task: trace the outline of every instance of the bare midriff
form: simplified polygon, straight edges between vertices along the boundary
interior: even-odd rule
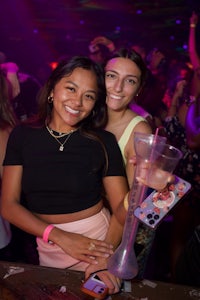
[[[67,223],[76,221],[84,219],[92,216],[98,213],[102,209],[103,205],[103,201],[102,200],[95,205],[87,209],[80,211],[72,213],[62,214],[55,214],[51,215],[47,214],[40,214],[34,213],[38,218],[48,223],[57,224]]]

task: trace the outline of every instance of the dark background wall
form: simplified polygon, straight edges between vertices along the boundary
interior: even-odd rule
[[[113,40],[117,46],[140,42],[149,50],[154,47],[158,47],[164,50],[168,55],[187,55],[185,47],[188,39],[189,18],[193,10],[200,12],[200,0],[131,0],[85,0],[1,0],[0,15],[0,39],[1,43],[0,50],[6,53],[9,60],[14,60],[25,70],[34,73],[37,68],[43,63],[52,61],[63,55],[83,54],[87,54],[89,41],[99,35],[103,35]],[[199,32],[197,38],[199,42]]]

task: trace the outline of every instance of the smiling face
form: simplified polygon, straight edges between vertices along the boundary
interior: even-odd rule
[[[116,57],[108,61],[108,62],[105,68],[105,79],[107,95],[106,101],[108,108],[114,110],[118,111],[122,110],[126,108],[133,98],[138,92],[140,88],[141,82],[141,72],[137,65],[131,60],[127,58],[120,57]]]
[[[74,69],[72,73],[68,76],[63,77],[55,86],[51,94],[53,99],[52,122],[63,131],[75,128],[77,124],[88,116],[91,112],[94,106],[97,99],[98,91],[97,80],[96,76],[93,71],[84,69],[79,67]]]

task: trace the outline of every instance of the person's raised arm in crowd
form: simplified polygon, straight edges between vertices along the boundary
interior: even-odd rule
[[[199,89],[200,83],[200,57],[197,51],[196,40],[196,29],[198,22],[198,17],[197,13],[193,12],[191,17],[190,18],[189,43],[188,41],[188,44],[190,61],[191,61],[194,71],[194,75],[192,84],[192,88],[194,96],[194,101],[190,106],[188,110],[186,121],[186,133],[188,146],[192,149],[199,149],[200,143],[200,132],[199,128],[200,124],[200,87]]]
[[[20,86],[18,78],[18,74],[19,68],[16,63],[12,62],[5,62],[0,64],[0,67],[4,72],[8,81],[10,89],[9,90],[11,98],[15,98],[20,92]]]
[[[179,120],[181,125],[184,127],[185,125],[185,120],[188,108],[188,105],[183,101],[181,102],[180,100],[183,96],[185,87],[187,83],[185,79],[184,79],[177,82],[175,90],[173,94],[172,95],[168,110],[167,117],[166,115],[166,120],[174,117],[177,116]]]
[[[94,61],[103,65],[104,65],[107,60],[112,54],[115,50],[115,45],[113,41],[104,36],[97,36],[91,41],[90,42],[88,47],[89,51],[89,57]]]
[[[189,57],[191,62],[194,69],[195,70],[200,67],[200,57],[197,52],[196,41],[196,28],[198,21],[198,16],[194,11],[190,19],[190,27],[189,32],[188,47]]]

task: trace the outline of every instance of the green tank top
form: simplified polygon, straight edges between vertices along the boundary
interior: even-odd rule
[[[131,120],[125,129],[121,137],[118,142],[123,158],[125,164],[126,164],[126,160],[124,150],[127,143],[134,128],[139,122],[144,121],[146,122],[146,119],[140,116],[136,116]]]

